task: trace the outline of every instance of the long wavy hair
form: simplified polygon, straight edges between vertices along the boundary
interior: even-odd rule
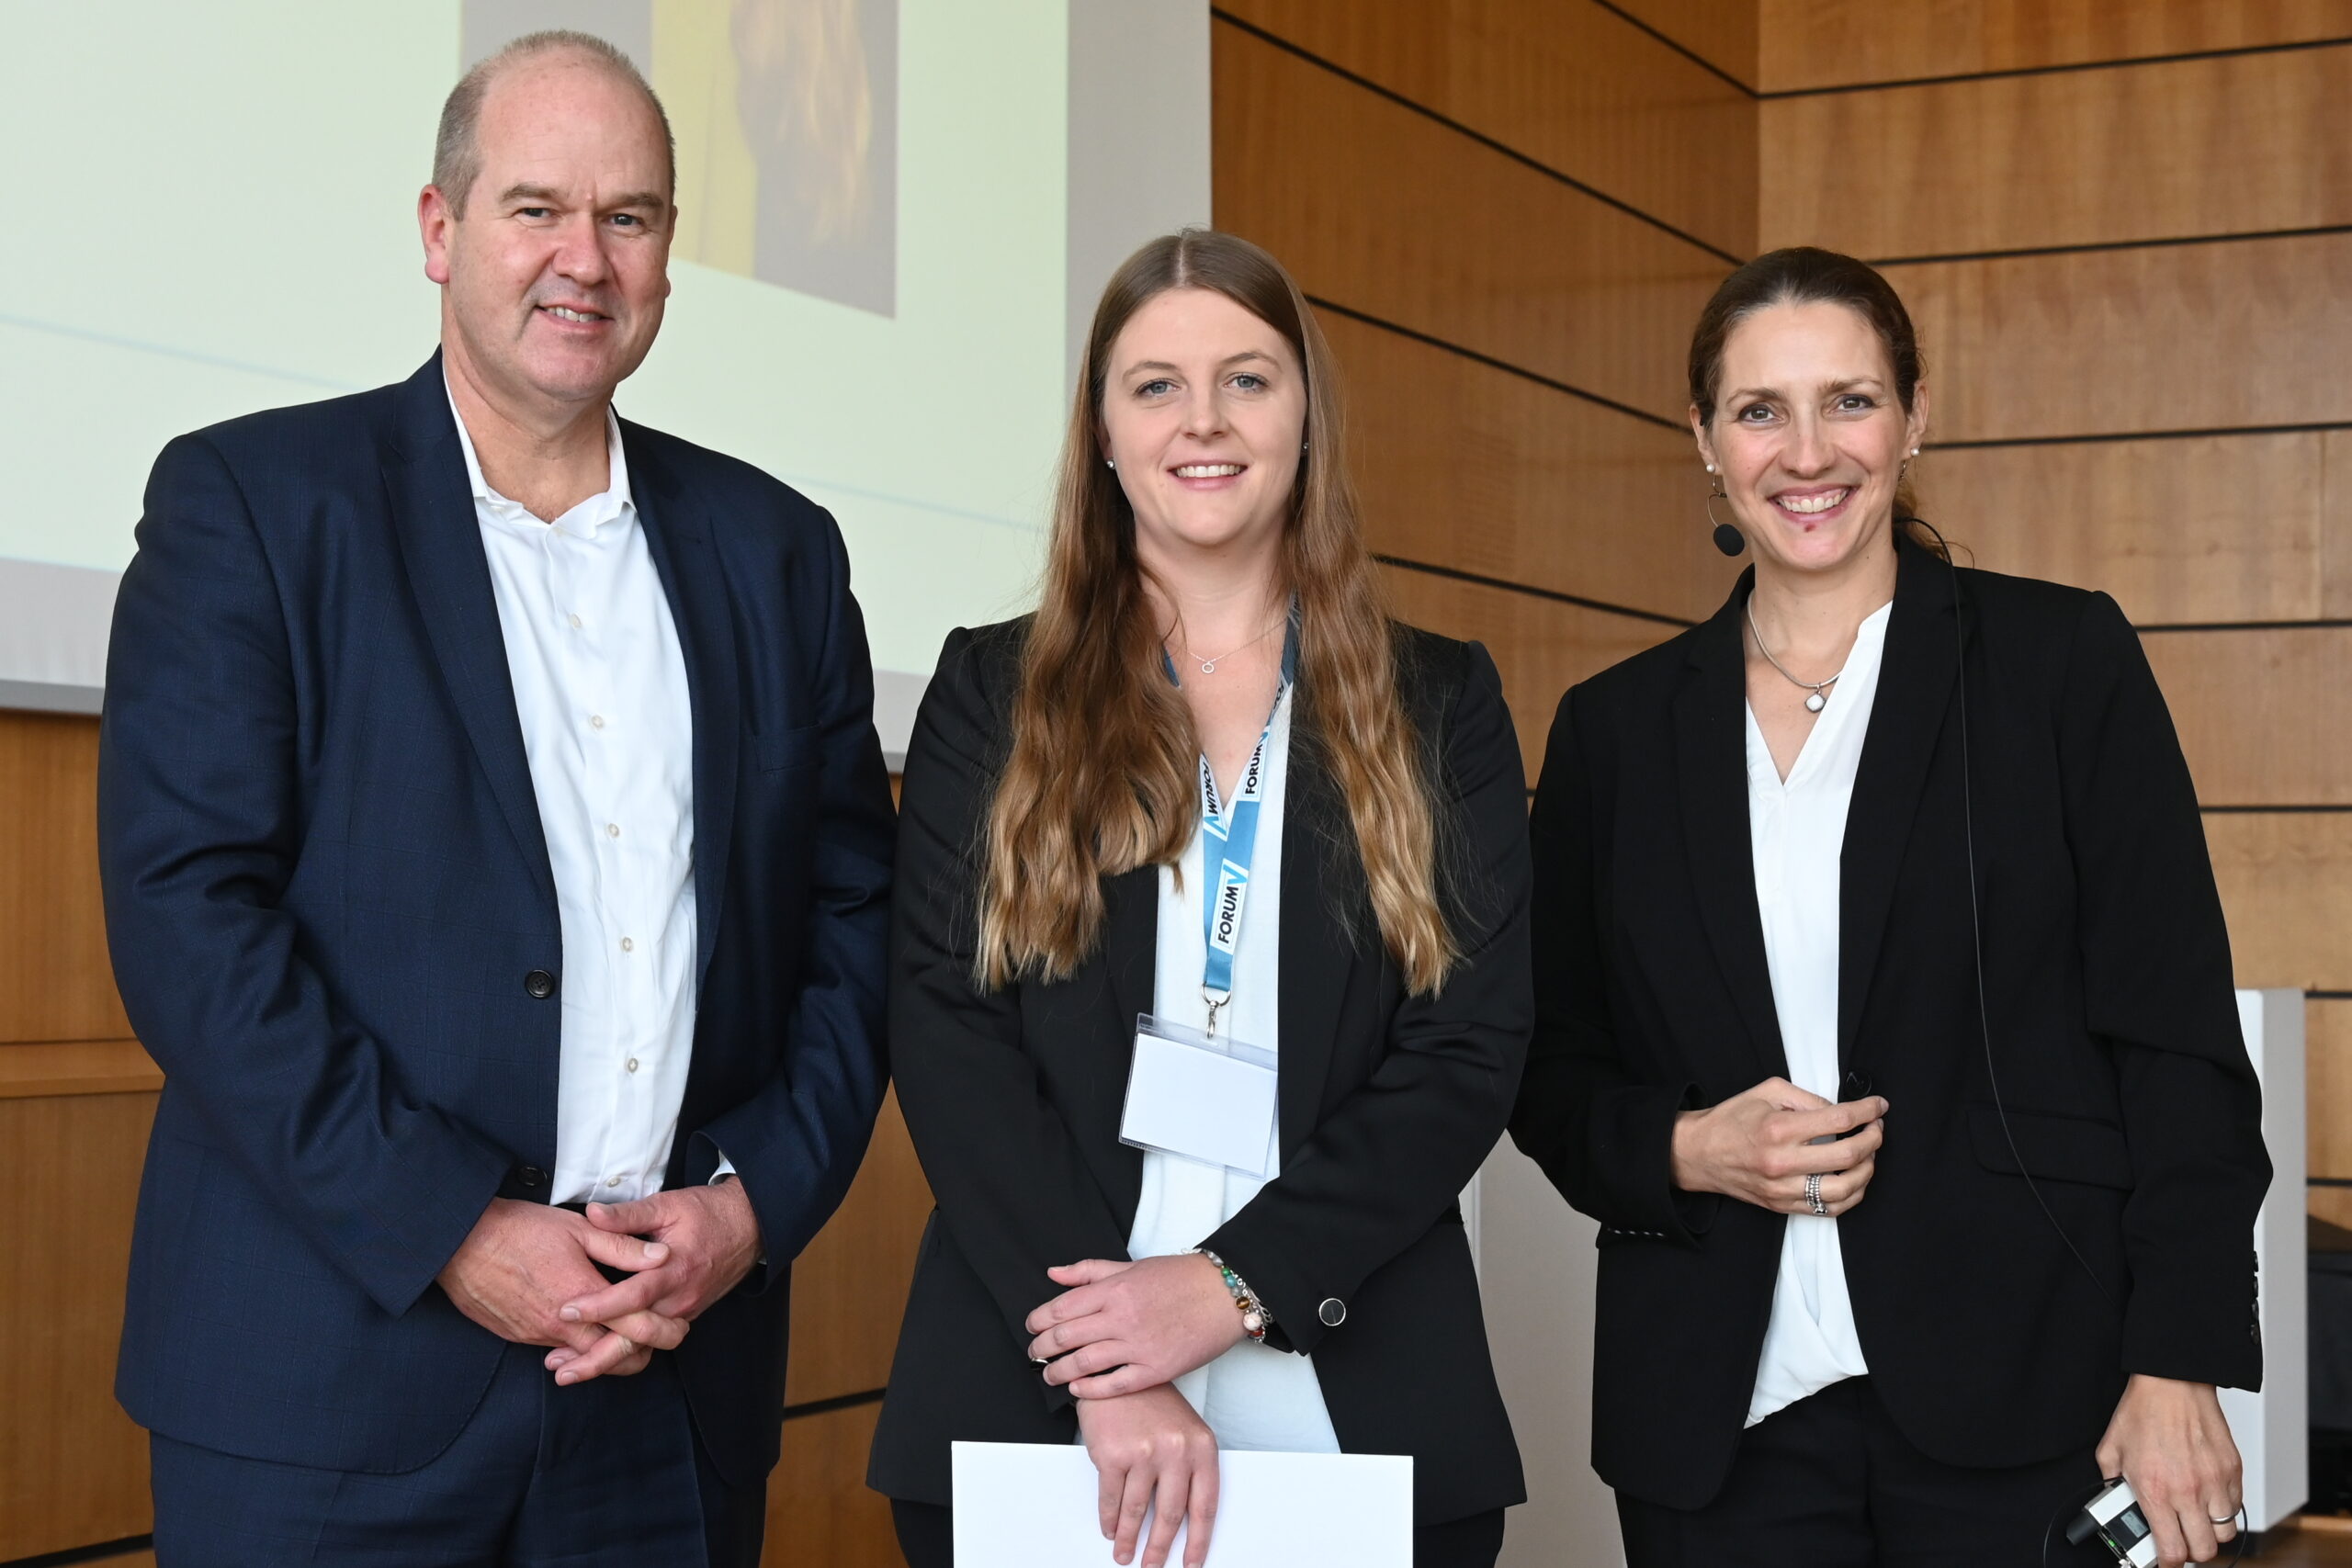
[[[1292,278],[1265,250],[1230,234],[1190,229],[1148,243],[1109,281],[1094,317],[1063,450],[1041,599],[1025,643],[1010,752],[989,807],[979,894],[977,980],[990,990],[1023,977],[1066,979],[1096,945],[1105,908],[1103,880],[1145,865],[1178,863],[1198,824],[1198,739],[1188,706],[1164,671],[1162,633],[1137,552],[1134,512],[1097,446],[1112,349],[1125,325],[1146,302],[1172,288],[1204,288],[1224,295],[1282,333],[1306,369],[1306,443],[1283,536],[1283,568],[1300,615],[1295,723],[1345,798],[1379,934],[1412,992],[1436,991],[1461,953],[1438,899],[1438,835],[1430,761],[1399,697],[1399,629],[1389,618],[1342,456],[1346,440],[1335,360]]]

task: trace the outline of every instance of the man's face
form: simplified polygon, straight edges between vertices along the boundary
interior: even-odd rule
[[[666,267],[673,220],[666,144],[654,110],[630,84],[576,55],[555,53],[511,67],[492,82],[482,107],[476,140],[481,168],[459,214],[437,187],[427,186],[419,203],[429,278],[443,285],[444,351],[482,391],[549,411],[604,402],[643,359],[658,332],[669,287]]]

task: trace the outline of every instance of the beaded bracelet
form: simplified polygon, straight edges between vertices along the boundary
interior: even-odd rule
[[[1204,1258],[1218,1269],[1227,1288],[1241,1315],[1241,1324],[1247,1337],[1254,1342],[1262,1343],[1273,1321],[1272,1316],[1245,1281],[1216,1254],[1204,1248],[1194,1248],[1194,1253]]]

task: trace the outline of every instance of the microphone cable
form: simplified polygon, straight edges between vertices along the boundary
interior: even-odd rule
[[[1973,833],[1971,737],[1965,664],[1965,644],[1961,579],[1948,542],[1934,525],[1914,515],[1897,515],[1896,524],[1913,524],[1933,536],[1949,572],[1952,591],[1959,707],[1964,839],[1966,853],[1977,1009],[1984,1058],[1995,1109],[2007,1147],[2038,1207],[2082,1270],[2115,1311],[2121,1313],[2121,1303],[2087,1260],[2051,1207],[2023,1159],[2001,1093],[1991,1036],[1984,959],[1981,907],[1977,885],[1977,855]]]

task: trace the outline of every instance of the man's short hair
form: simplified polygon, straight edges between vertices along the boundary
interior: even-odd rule
[[[432,179],[447,199],[454,215],[462,218],[481,165],[478,140],[480,116],[489,90],[508,67],[546,55],[567,51],[587,56],[591,62],[611,72],[641,93],[662,127],[673,197],[676,186],[675,139],[665,108],[639,70],[622,51],[600,37],[572,29],[546,29],[519,37],[470,68],[447,96],[440,117],[435,145]]]

